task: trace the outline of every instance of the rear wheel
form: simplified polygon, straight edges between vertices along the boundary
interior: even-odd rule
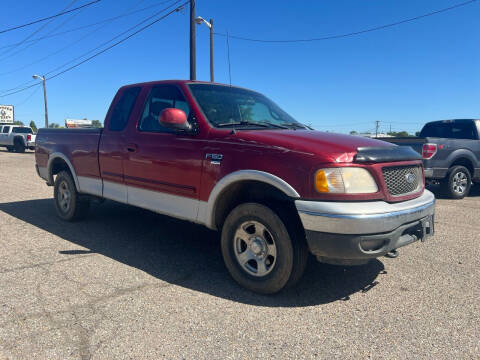
[[[226,266],[234,279],[242,286],[252,291],[267,294],[276,293],[288,285],[292,285],[300,279],[303,273],[308,255],[307,248],[294,243],[284,223],[276,213],[266,206],[256,203],[246,203],[238,206],[229,214],[225,221],[222,231],[222,252]]]
[[[82,199],[77,191],[72,177],[68,171],[61,171],[56,178],[54,188],[54,201],[57,214],[62,220],[71,221],[79,220],[85,217],[88,211],[90,203],[87,199]]]
[[[14,146],[15,152],[22,153],[26,152],[25,151],[25,146],[21,140],[19,139],[15,139],[14,144]]]
[[[442,183],[442,188],[445,195],[453,199],[461,199],[465,197],[469,192],[472,184],[470,171],[466,167],[462,166],[455,166],[451,168],[447,177]]]
[[[13,152],[14,150],[15,149],[11,146],[7,146],[7,151],[9,152]]]

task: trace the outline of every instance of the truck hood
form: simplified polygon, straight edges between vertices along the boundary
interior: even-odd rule
[[[321,160],[329,162],[351,162],[358,148],[371,147],[396,147],[396,145],[381,141],[364,137],[339,134],[316,131],[298,130],[260,130],[258,131],[238,131],[233,137],[240,141],[262,146],[272,147],[287,152],[297,152],[315,156]]]

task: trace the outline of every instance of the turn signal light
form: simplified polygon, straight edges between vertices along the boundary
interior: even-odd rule
[[[423,159],[430,159],[436,154],[437,150],[437,146],[438,145],[434,144],[427,143],[423,145],[422,151],[422,155]]]

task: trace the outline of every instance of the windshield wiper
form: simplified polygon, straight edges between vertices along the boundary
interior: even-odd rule
[[[236,126],[234,127],[241,126],[252,126],[269,127],[269,125],[261,123],[251,122],[245,121],[241,121],[243,122],[233,122],[216,124],[215,126],[218,127],[223,127]]]
[[[310,129],[309,127],[304,125],[300,123],[294,122],[289,123],[285,124],[285,127],[289,127],[295,129]]]

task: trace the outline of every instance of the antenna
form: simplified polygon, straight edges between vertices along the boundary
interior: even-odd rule
[[[231,87],[231,68],[230,55],[229,40],[229,36],[228,29],[226,33],[227,51],[228,64],[229,72],[229,83]]]

